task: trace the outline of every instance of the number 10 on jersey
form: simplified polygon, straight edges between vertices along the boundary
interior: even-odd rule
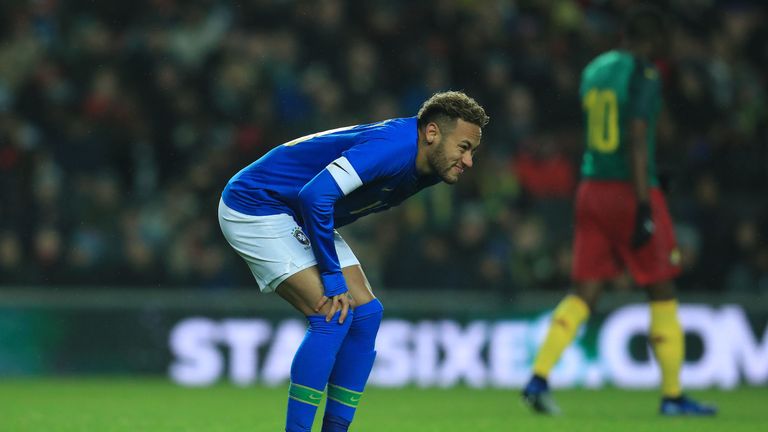
[[[587,114],[587,136],[588,146],[597,151],[604,153],[609,153],[613,152],[617,149],[619,142],[618,105],[616,94],[614,90],[606,89],[593,89],[587,92],[583,99],[583,105]]]

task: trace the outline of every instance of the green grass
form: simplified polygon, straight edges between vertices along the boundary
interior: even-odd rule
[[[694,396],[717,404],[722,412],[716,419],[694,419],[662,418],[657,415],[657,393],[614,390],[570,390],[557,392],[557,398],[566,414],[555,419],[532,416],[519,402],[517,390],[476,390],[464,388],[423,390],[417,389],[391,390],[374,388],[367,390],[352,430],[370,432],[570,431],[671,431],[692,432],[761,430],[768,421],[768,388],[744,388],[733,391],[693,392]],[[38,379],[0,380],[0,432],[45,431],[151,432],[282,431],[286,389],[257,387],[239,388],[227,385],[192,389],[179,387],[161,379]]]

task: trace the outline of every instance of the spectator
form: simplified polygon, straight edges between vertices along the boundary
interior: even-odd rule
[[[258,1],[239,4],[216,0],[190,3],[167,1],[109,7],[88,2],[0,2],[0,280],[1,284],[187,286],[216,290],[250,284],[250,276],[234,266],[210,215],[228,175],[245,160],[254,160],[277,144],[317,129],[317,124],[344,126],[413,112],[415,102],[438,90],[463,89],[477,96],[493,118],[471,174],[459,188],[432,191],[406,210],[387,213],[344,234],[350,243],[367,238],[371,277],[396,290],[403,282],[396,275],[418,269],[424,286],[477,286],[506,293],[559,285],[569,258],[562,248],[568,241],[574,175],[582,139],[576,74],[591,56],[615,43],[622,3],[559,1],[540,5],[529,2],[433,0],[413,4],[340,0],[317,2]],[[687,23],[676,30],[669,44],[679,62],[659,64],[669,99],[658,152],[677,162],[676,219],[689,230],[691,262],[680,282],[683,289],[752,291],[765,285],[765,239],[744,235],[746,215],[740,202],[753,201],[759,215],[768,210],[763,194],[768,187],[767,117],[766,9],[746,2],[670,2],[670,11]],[[479,265],[480,273],[467,278],[448,274],[438,262],[455,259],[446,249],[455,245]],[[456,244],[440,244],[438,232],[450,232]],[[435,231],[410,228],[426,219]]]

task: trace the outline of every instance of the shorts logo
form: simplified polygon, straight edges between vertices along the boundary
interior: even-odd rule
[[[295,227],[292,232],[292,236],[300,243],[305,246],[309,246],[310,242],[309,238],[305,235],[300,227]]]
[[[679,248],[674,248],[670,253],[669,259],[670,263],[674,266],[678,266],[680,265],[682,260],[682,256],[681,252]]]

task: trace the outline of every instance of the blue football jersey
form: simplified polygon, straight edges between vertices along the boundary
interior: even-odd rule
[[[364,215],[385,210],[397,205],[420,190],[439,181],[438,176],[420,177],[416,170],[416,158],[418,147],[417,118],[411,117],[386,120],[382,122],[335,129],[302,137],[278,146],[239,172],[229,181],[222,194],[222,199],[228,207],[248,215],[270,215],[283,213],[292,215],[303,228],[310,239],[325,288],[326,296],[342,294],[346,289],[334,246],[333,229],[348,224]]]

